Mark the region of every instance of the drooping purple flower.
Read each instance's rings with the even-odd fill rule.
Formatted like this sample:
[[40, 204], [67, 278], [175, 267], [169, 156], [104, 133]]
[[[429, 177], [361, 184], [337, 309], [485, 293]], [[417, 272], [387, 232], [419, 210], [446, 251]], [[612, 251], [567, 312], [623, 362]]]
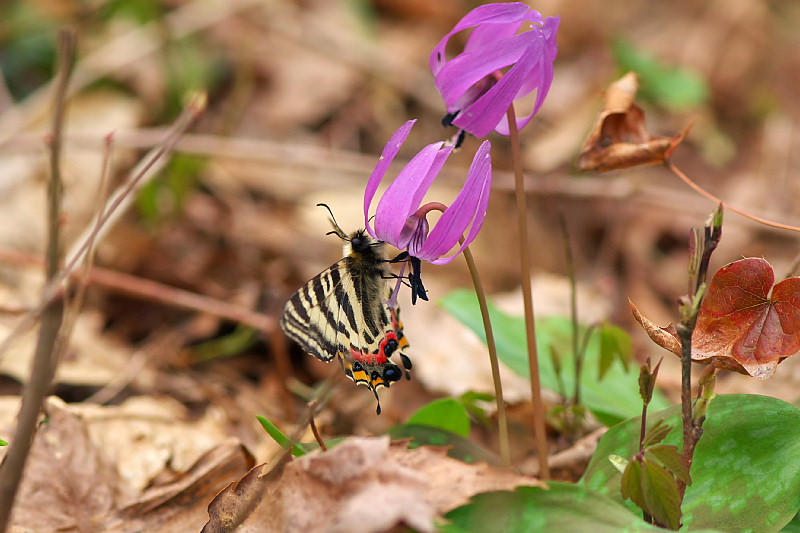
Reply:
[[[487, 136], [492, 130], [504, 135], [510, 134], [506, 114], [511, 104], [516, 100], [537, 91], [536, 99], [530, 114], [517, 119], [518, 130], [524, 128], [538, 111], [545, 100], [553, 79], [553, 64], [558, 52], [556, 40], [560, 17], [545, 17], [522, 2], [486, 4], [471, 11], [437, 44], [430, 56], [430, 66], [435, 78], [435, 84], [444, 99], [448, 113], [443, 122], [447, 125], [452, 124], [480, 138]], [[474, 27], [463, 51], [452, 59], [447, 60], [446, 49], [448, 42], [454, 34]], [[524, 24], [531, 29], [517, 33]]]
[[[374, 215], [374, 228], [371, 222], [370, 209], [377, 190], [391, 164], [416, 121], [412, 119], [402, 126], [389, 140], [367, 184], [364, 199], [365, 227], [372, 237], [389, 243], [404, 252], [396, 260], [408, 259], [412, 266], [412, 271], [408, 278], [412, 287], [412, 302], [418, 297], [427, 299], [419, 275], [420, 261], [426, 261], [437, 265], [449, 263], [475, 239], [483, 224], [489, 202], [492, 174], [490, 150], [492, 145], [486, 140], [476, 152], [464, 186], [450, 207], [438, 202], [420, 204], [454, 148], [441, 142], [433, 143], [422, 149], [399, 173], [380, 199]], [[425, 215], [434, 209], [444, 212], [431, 230]], [[457, 246], [463, 236], [463, 242], [454, 254], [446, 255]]]

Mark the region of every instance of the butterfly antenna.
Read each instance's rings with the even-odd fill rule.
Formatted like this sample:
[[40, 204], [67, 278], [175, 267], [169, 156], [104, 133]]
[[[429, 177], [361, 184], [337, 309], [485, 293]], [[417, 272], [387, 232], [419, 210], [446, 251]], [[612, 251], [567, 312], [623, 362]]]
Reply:
[[331, 209], [327, 204], [323, 203], [318, 203], [317, 206], [323, 207], [328, 211], [329, 215], [329, 220], [335, 229], [326, 235], [334, 234], [338, 236], [344, 240], [348, 240], [348, 236], [341, 228], [336, 221]]

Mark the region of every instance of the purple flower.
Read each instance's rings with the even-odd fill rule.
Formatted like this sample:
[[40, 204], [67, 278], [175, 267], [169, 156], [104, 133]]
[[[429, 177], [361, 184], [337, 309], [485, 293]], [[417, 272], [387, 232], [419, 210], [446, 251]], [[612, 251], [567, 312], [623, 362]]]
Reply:
[[[393, 261], [408, 259], [412, 266], [412, 272], [409, 276], [414, 302], [417, 296], [427, 299], [419, 277], [420, 260], [436, 264], [447, 264], [477, 237], [485, 218], [491, 189], [492, 173], [489, 141], [485, 141], [476, 152], [464, 186], [454, 202], [448, 207], [438, 202], [430, 202], [420, 206], [422, 200], [453, 150], [453, 146], [444, 146], [443, 142], [433, 143], [422, 149], [401, 171], [382, 196], [374, 215], [374, 229], [371, 223], [370, 210], [375, 194], [387, 171], [416, 121], [412, 119], [402, 126], [387, 143], [366, 187], [364, 201], [365, 226], [371, 236], [391, 244], [404, 252]], [[425, 216], [432, 210], [444, 211], [436, 224], [431, 230]], [[445, 255], [457, 245], [463, 236], [464, 241], [453, 255]]]
[[[436, 46], [430, 56], [430, 66], [435, 78], [435, 84], [444, 99], [448, 113], [443, 122], [447, 125], [453, 124], [479, 138], [485, 137], [493, 130], [504, 135], [510, 134], [506, 114], [512, 102], [537, 90], [536, 100], [530, 115], [516, 120], [518, 129], [524, 128], [538, 111], [545, 100], [553, 79], [553, 64], [558, 52], [556, 37], [560, 21], [558, 16], [545, 18], [537, 11], [520, 2], [490, 4], [478, 7], [465, 16]], [[449, 39], [455, 34], [469, 28], [474, 28], [462, 52], [448, 61], [446, 49]], [[523, 25], [530, 26], [528, 31], [517, 33]]]

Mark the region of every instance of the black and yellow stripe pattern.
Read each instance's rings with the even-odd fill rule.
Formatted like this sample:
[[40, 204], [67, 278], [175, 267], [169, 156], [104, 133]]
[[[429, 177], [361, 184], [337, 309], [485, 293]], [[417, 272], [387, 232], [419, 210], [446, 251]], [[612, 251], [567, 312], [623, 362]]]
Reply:
[[391, 356], [398, 351], [407, 376], [411, 366], [410, 359], [401, 351], [409, 346], [399, 318], [399, 309], [391, 309], [386, 302], [391, 292], [391, 287], [387, 280], [392, 276], [385, 255], [383, 242], [375, 240], [362, 229], [347, 236], [334, 222], [335, 233], [345, 241], [345, 257], [313, 278], [292, 296], [287, 303], [281, 321], [283, 331], [305, 351], [323, 361], [338, 358], [346, 375], [358, 384], [366, 385], [378, 397], [377, 390], [401, 379], [403, 371], [391, 361]]

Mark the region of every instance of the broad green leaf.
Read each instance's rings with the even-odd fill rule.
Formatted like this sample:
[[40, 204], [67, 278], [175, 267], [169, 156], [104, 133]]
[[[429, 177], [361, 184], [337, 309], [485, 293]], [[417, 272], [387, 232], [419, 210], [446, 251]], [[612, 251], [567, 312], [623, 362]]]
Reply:
[[797, 514], [781, 531], [781, 533], [800, 533], [800, 514]]
[[[604, 379], [598, 381], [596, 372], [592, 371], [599, 363], [600, 353], [598, 336], [593, 335], [586, 352], [581, 383], [581, 397], [587, 408], [603, 423], [609, 426], [641, 413], [642, 403], [638, 393], [638, 369], [627, 371], [617, 360], [609, 369]], [[559, 383], [550, 357], [546, 356], [552, 346], [558, 350], [563, 367], [563, 382], [567, 391], [574, 390], [575, 361], [572, 351], [572, 322], [565, 317], [545, 317], [536, 321], [537, 342], [542, 386], [554, 392], [559, 392]], [[490, 304], [490, 313], [499, 356], [503, 363], [516, 373], [524, 377], [529, 377], [528, 357], [524, 321], [523, 317], [513, 317], [498, 310]], [[485, 340], [485, 335], [476, 297], [472, 291], [460, 290], [451, 293], [439, 302], [452, 315]], [[663, 395], [656, 389], [650, 408], [656, 410], [665, 408], [670, 404]]]
[[407, 424], [425, 425], [445, 430], [465, 437], [469, 436], [471, 425], [469, 415], [466, 409], [462, 403], [452, 398], [443, 398], [434, 401], [422, 407], [407, 420]]
[[634, 48], [632, 44], [622, 39], [618, 39], [614, 44], [613, 51], [622, 71], [632, 71], [636, 72], [641, 82], [641, 95], [663, 106], [677, 110], [687, 109], [699, 106], [708, 101], [710, 93], [706, 80], [697, 72], [689, 69], [673, 67], [667, 65], [654, 56]]
[[598, 331], [600, 335], [600, 359], [598, 367], [598, 379], [602, 380], [614, 361], [618, 360], [627, 371], [627, 363], [631, 359], [633, 351], [632, 344], [632, 340], [630, 334], [621, 328], [606, 322]]
[[0, 446], [7, 446], [8, 444], [8, 442], [2, 439], [0, 439]]
[[[561, 482], [548, 482], [549, 489], [522, 487], [513, 492], [496, 492], [477, 495], [470, 503], [455, 510], [445, 516], [451, 523], [441, 526], [440, 531], [444, 533], [642, 533], [664, 532], [669, 531], [644, 522], [640, 512], [635, 513], [609, 498], [585, 486]], [[711, 529], [702, 533], [714, 533]]]
[[393, 440], [410, 439], [409, 448], [413, 449], [425, 445], [448, 447], [447, 456], [468, 463], [485, 462], [492, 465], [501, 466], [502, 462], [501, 458], [493, 452], [482, 447], [468, 439], [451, 432], [427, 425], [405, 424], [393, 427], [388, 433]]
[[[720, 395], [710, 404], [702, 438], [698, 443], [691, 472], [693, 483], [687, 490], [683, 506], [683, 529], [714, 528], [731, 533], [751, 532], [766, 533], [777, 532], [793, 518], [800, 507], [800, 409], [786, 402], [774, 398], [754, 395]], [[611, 454], [631, 457], [637, 452], [640, 421], [638, 417], [611, 428], [601, 440], [582, 480], [587, 485], [621, 502], [620, 475], [607, 458]], [[663, 411], [647, 413], [650, 425], [664, 419], [674, 427], [663, 443], [678, 446], [682, 443], [680, 405]]]

